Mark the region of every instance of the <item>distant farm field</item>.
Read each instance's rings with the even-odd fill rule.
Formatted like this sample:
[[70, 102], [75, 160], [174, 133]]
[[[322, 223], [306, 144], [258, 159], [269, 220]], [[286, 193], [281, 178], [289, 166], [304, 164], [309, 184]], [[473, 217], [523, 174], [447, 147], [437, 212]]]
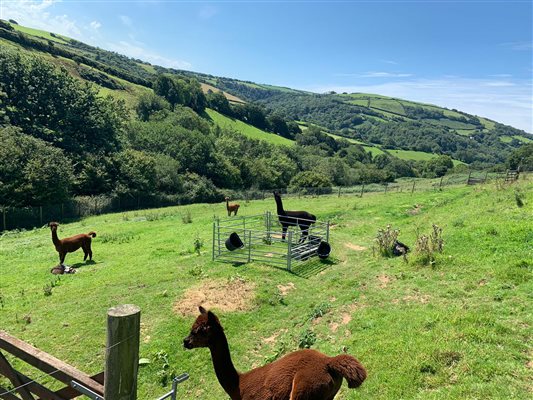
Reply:
[[235, 131], [245, 135], [252, 139], [267, 141], [268, 142], [275, 145], [291, 146], [295, 142], [291, 140], [272, 133], [266, 132], [259, 129], [242, 121], [225, 116], [211, 109], [206, 109], [206, 112], [215, 124], [223, 128]]
[[[223, 399], [227, 397], [216, 380], [208, 349], [184, 350], [182, 343], [195, 317], [198, 302], [214, 309], [224, 326], [236, 368], [245, 371], [279, 357], [305, 343], [332, 356], [344, 350], [358, 357], [368, 370], [368, 379], [359, 390], [349, 390], [344, 382], [337, 399], [529, 399], [531, 394], [533, 319], [531, 308], [533, 288], [533, 182], [523, 181], [512, 186], [486, 186], [446, 188], [442, 191], [368, 194], [361, 198], [356, 196], [286, 197], [285, 209], [303, 209], [314, 213], [320, 221], [330, 220], [332, 253], [327, 262], [311, 262], [293, 273], [264, 264], [233, 265], [211, 261], [212, 217], [226, 217], [225, 204], [201, 204], [96, 216], [59, 226], [59, 237], [95, 230], [98, 234], [93, 241], [94, 263], [83, 263], [81, 252], [67, 255], [67, 264], [77, 267], [77, 274], [55, 277], [48, 272], [58, 261], [47, 227], [25, 232], [8, 232], [0, 236], [0, 328], [91, 374], [104, 369], [106, 309], [119, 304], [137, 304], [142, 310], [140, 356], [150, 362], [139, 369], [139, 399], [154, 399], [169, 391], [168, 379], [172, 373], [188, 372], [192, 378], [179, 386], [179, 399]], [[401, 231], [398, 239], [415, 249], [416, 234], [429, 234], [433, 223], [443, 228], [444, 250], [431, 266], [420, 266], [414, 253], [409, 255], [406, 263], [402, 258], [385, 258], [373, 254], [376, 233], [388, 225]], [[273, 198], [257, 201], [240, 201], [239, 215], [251, 215], [276, 210]], [[199, 256], [195, 251], [195, 243], [201, 243]]]

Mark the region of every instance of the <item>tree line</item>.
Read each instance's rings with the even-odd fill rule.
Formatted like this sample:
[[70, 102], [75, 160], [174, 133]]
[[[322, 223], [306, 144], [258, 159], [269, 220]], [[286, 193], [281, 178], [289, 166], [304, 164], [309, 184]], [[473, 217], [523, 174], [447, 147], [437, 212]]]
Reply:
[[[401, 176], [440, 176], [453, 167], [450, 157], [443, 156], [428, 162], [409, 162], [385, 155], [374, 157], [362, 147], [342, 139], [337, 141], [313, 126], [302, 132], [294, 132], [295, 146], [275, 146], [214, 125], [203, 111], [209, 105], [234, 113], [242, 106], [226, 104], [221, 93], [203, 94], [197, 81], [191, 78], [158, 76], [164, 89], [174, 85], [172, 90], [160, 89], [141, 97], [134, 112], [127, 109], [123, 101], [99, 96], [96, 87], [71, 76], [68, 71], [35, 56], [29, 57], [15, 51], [0, 49], [0, 206], [34, 206], [59, 203], [77, 195], [108, 195], [126, 197], [155, 193], [185, 202], [221, 201], [225, 190], [251, 189], [268, 190], [281, 187], [329, 186], [391, 181]], [[261, 124], [272, 120], [270, 115], [256, 115]], [[246, 119], [251, 120], [255, 109], [249, 105]]]

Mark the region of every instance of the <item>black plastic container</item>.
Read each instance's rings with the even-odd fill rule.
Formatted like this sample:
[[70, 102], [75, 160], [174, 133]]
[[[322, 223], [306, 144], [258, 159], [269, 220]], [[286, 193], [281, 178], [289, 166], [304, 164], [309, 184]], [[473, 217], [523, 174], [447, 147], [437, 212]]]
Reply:
[[320, 259], [325, 259], [330, 255], [331, 249], [331, 247], [328, 242], [322, 241], [319, 245], [317, 249], [317, 254]]
[[244, 245], [238, 234], [234, 231], [225, 242], [226, 247], [229, 251], [233, 251], [240, 248], [244, 247]]

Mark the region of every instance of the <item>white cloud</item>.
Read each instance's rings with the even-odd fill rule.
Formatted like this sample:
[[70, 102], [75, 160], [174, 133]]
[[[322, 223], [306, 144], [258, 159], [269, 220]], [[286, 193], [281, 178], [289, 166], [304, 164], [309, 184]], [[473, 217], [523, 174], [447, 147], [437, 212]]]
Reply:
[[502, 43], [500, 45], [511, 49], [517, 51], [529, 51], [533, 50], [533, 42], [529, 41], [518, 41], [514, 42], [510, 42]]
[[412, 77], [414, 74], [404, 73], [395, 73], [375, 71], [372, 71], [364, 73], [339, 73], [334, 76], [345, 77], [368, 78], [401, 78]]
[[90, 24], [90, 27], [95, 30], [97, 31], [101, 26], [102, 26], [100, 22], [96, 21], [92, 21]]
[[120, 41], [117, 43], [108, 43], [106, 47], [107, 48], [118, 53], [126, 55], [130, 57], [139, 59], [150, 62], [152, 64], [160, 65], [166, 67], [180, 69], [190, 69], [192, 66], [188, 61], [178, 60], [168, 58], [146, 49], [143, 43], [135, 41], [133, 43], [126, 41]]
[[533, 102], [531, 81], [508, 80], [500, 81], [482, 79], [448, 78], [440, 79], [416, 79], [365, 85], [328, 85], [302, 89], [322, 93], [330, 91], [355, 93], [353, 92], [372, 93], [438, 105], [452, 109], [453, 108], [475, 115], [488, 118], [533, 133]]
[[119, 18], [121, 20], [122, 24], [126, 26], [131, 28], [133, 26], [133, 22], [131, 18], [125, 15], [120, 15]]
[[30, 0], [20, 0], [16, 1], [2, 2], [2, 15], [4, 19], [13, 19], [23, 25], [47, 31], [52, 32], [79, 39], [82, 39], [82, 31], [76, 22], [67, 15], [52, 15], [50, 11], [56, 3], [61, 2], [58, 0], [44, 0], [40, 1]]

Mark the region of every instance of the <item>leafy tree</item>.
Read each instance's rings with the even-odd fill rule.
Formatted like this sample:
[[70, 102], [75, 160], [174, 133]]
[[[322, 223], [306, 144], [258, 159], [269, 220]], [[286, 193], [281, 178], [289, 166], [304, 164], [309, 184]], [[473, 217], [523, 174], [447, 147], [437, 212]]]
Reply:
[[533, 171], [533, 143], [529, 143], [524, 145], [523, 145], [518, 149], [512, 152], [507, 162], [510, 169], [515, 170], [520, 167], [521, 171]]
[[[291, 180], [289, 185], [291, 188], [306, 189], [315, 189], [320, 188], [322, 193], [331, 193], [332, 189], [330, 180], [322, 174], [314, 171], [303, 171], [294, 176]], [[313, 193], [313, 190], [309, 191]]]
[[170, 110], [170, 104], [162, 97], [150, 92], [147, 93], [143, 93], [140, 97], [136, 109], [137, 114], [140, 120], [147, 121], [152, 114], [159, 111], [166, 110]]
[[140, 194], [153, 193], [156, 187], [157, 182], [156, 165], [155, 158], [143, 152], [130, 149], [128, 149], [115, 155], [114, 159], [118, 170], [118, 182], [115, 189], [116, 193], [122, 195], [126, 194], [135, 196]]
[[0, 204], [19, 206], [57, 204], [67, 199], [73, 180], [73, 171], [71, 163], [61, 150], [53, 147], [43, 141], [24, 134], [17, 128], [9, 126], [0, 128]]

